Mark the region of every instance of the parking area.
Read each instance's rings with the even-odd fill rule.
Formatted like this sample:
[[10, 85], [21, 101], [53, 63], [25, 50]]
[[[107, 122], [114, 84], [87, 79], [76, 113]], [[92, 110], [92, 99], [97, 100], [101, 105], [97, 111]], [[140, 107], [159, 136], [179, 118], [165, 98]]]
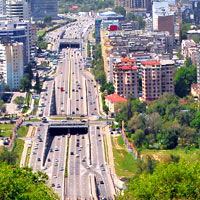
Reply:
[[20, 113], [22, 109], [18, 109], [16, 104], [13, 102], [14, 100], [17, 96], [21, 96], [25, 98], [26, 98], [26, 92], [22, 93], [23, 92], [13, 92], [13, 97], [12, 95], [11, 102], [9, 103], [4, 104], [6, 105], [6, 110], [8, 114], [18, 114]]

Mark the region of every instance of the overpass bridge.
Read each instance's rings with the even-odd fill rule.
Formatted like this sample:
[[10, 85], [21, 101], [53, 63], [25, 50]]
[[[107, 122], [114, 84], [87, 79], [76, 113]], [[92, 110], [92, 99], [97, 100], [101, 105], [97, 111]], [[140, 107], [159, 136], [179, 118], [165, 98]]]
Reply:
[[66, 134], [64, 135], [71, 134], [86, 134], [88, 131], [88, 123], [79, 122], [75, 122], [75, 121], [73, 122], [57, 122], [59, 123], [54, 122], [49, 124], [48, 127], [48, 133], [52, 135], [61, 135]]

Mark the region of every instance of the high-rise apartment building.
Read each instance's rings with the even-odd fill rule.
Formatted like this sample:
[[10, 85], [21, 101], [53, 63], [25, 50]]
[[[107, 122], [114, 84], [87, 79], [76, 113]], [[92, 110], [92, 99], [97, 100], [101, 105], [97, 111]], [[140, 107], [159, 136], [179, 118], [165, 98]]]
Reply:
[[0, 15], [6, 15], [6, 0], [0, 0]]
[[23, 43], [19, 43], [15, 42], [17, 43], [1, 43], [0, 46], [0, 74], [2, 74], [4, 78], [5, 82], [5, 83], [9, 85], [10, 89], [14, 90], [15, 89], [19, 89], [20, 85], [20, 81], [23, 77], [24, 73], [23, 54]]
[[29, 46], [30, 41], [29, 32], [29, 23], [24, 22], [6, 21], [0, 21], [0, 41], [14, 42], [22, 42], [23, 44], [23, 53], [24, 65], [27, 65], [30, 59], [30, 50]]
[[113, 81], [115, 92], [115, 93], [124, 97], [127, 98], [130, 94], [134, 96], [132, 97], [138, 98], [139, 93], [138, 86], [139, 88], [138, 79], [138, 68], [134, 66], [129, 65], [126, 65], [122, 66], [118, 66], [114, 68], [113, 75]]
[[159, 61], [152, 60], [148, 61], [145, 61], [141, 62], [142, 66], [142, 97], [144, 101], [150, 101], [155, 100], [159, 98], [166, 92], [172, 94], [174, 93], [174, 62], [170, 60], [163, 60]]
[[30, 4], [28, 0], [7, 0], [6, 3], [6, 15], [8, 20], [12, 19], [17, 18], [20, 20], [29, 20], [30, 18]]
[[31, 15], [34, 21], [35, 20], [43, 20], [45, 16], [50, 16], [54, 19], [58, 18], [57, 17], [58, 11], [58, 1], [56, 0], [31, 0], [31, 13], [32, 11]]

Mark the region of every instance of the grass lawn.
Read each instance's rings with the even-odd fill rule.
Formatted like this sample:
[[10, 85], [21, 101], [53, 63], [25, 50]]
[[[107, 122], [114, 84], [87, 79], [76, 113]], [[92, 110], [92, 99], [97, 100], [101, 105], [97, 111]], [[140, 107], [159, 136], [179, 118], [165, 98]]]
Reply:
[[22, 125], [18, 130], [17, 133], [19, 138], [20, 137], [26, 137], [26, 136], [28, 132], [29, 127], [27, 127]]
[[194, 161], [200, 158], [200, 149], [187, 150], [183, 149], [164, 150], [150, 150], [146, 149], [148, 150], [144, 150], [141, 152], [144, 156], [144, 158], [148, 155], [152, 157], [157, 160], [165, 162], [169, 162], [171, 159], [170, 157], [172, 154], [176, 156], [180, 156], [180, 157], [185, 159], [188, 160], [188, 159]]
[[37, 35], [38, 37], [43, 35], [45, 31], [46, 30], [39, 30], [38, 32], [37, 30]]
[[120, 137], [111, 137], [112, 141], [113, 149], [114, 162], [116, 174], [121, 178], [125, 177], [130, 178], [134, 175], [136, 171], [136, 166], [135, 168], [136, 161], [134, 155], [133, 156], [132, 152], [128, 152], [127, 148], [124, 143], [123, 140], [122, 136], [118, 136]]
[[18, 156], [18, 157], [16, 161], [16, 165], [19, 166], [20, 165], [21, 157], [23, 151], [24, 145], [24, 141], [20, 139], [15, 139], [14, 147], [13, 148], [12, 152], [16, 152]]
[[0, 124], [0, 128], [1, 132], [0, 135], [1, 135], [5, 137], [10, 137], [11, 134], [12, 136], [14, 125], [15, 124]]
[[108, 148], [106, 135], [103, 135], [104, 151], [105, 157], [105, 159], [107, 164], [109, 164], [109, 159]]

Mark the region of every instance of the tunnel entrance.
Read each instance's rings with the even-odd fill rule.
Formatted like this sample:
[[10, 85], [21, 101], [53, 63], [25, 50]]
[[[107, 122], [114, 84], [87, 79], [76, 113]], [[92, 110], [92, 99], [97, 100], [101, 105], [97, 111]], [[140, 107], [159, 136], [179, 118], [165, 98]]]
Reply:
[[81, 134], [79, 135], [83, 134], [87, 134], [88, 130], [88, 128], [49, 128], [49, 130], [48, 131], [51, 136], [57, 136], [71, 134], [69, 135]]
[[59, 48], [61, 50], [64, 48], [80, 48], [80, 44], [79, 43], [67, 42], [61, 42]]
[[83, 123], [76, 123], [60, 124], [56, 123], [54, 124], [50, 124], [47, 131], [47, 135], [46, 139], [45, 148], [44, 154], [43, 165], [44, 166], [47, 159], [48, 154], [51, 148], [52, 148], [52, 144], [55, 138], [58, 137], [59, 137], [59, 140], [62, 140], [62, 138], [64, 139], [68, 134], [73, 135], [79, 134], [80, 135], [87, 134], [88, 132], [88, 125]]

